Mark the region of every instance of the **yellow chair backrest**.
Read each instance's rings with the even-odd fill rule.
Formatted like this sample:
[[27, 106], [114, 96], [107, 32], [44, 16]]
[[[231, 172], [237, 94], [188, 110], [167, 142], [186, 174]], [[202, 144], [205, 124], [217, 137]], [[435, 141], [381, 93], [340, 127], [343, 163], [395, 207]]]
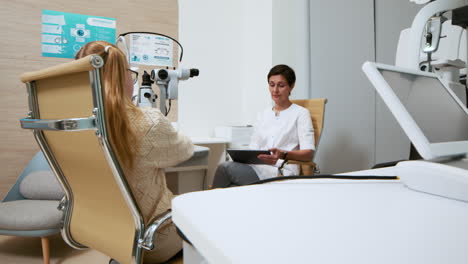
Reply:
[[316, 149], [317, 149], [321, 135], [323, 127], [324, 121], [325, 105], [327, 102], [327, 98], [318, 98], [314, 99], [307, 99], [295, 100], [291, 100], [291, 102], [301, 106], [309, 110], [311, 117], [314, 130], [315, 140]]
[[[321, 136], [323, 128], [324, 122], [325, 106], [327, 102], [327, 98], [317, 98], [315, 99], [311, 99], [291, 100], [291, 102], [301, 106], [309, 110], [311, 116], [313, 128], [314, 128], [315, 144], [316, 152], [318, 149], [319, 143]], [[301, 165], [301, 169], [302, 173], [308, 175], [312, 175], [314, 172], [310, 169], [310, 165]]]
[[[36, 138], [44, 137], [46, 144], [41, 147], [51, 166], [55, 171], [67, 194], [68, 204], [63, 232], [65, 240], [70, 240], [72, 245], [77, 248], [89, 247], [98, 250], [122, 263], [135, 263], [136, 242], [142, 225], [133, 213], [129, 204], [128, 198], [122, 190], [121, 184], [115, 176], [115, 168], [109, 160], [101, 138], [96, 136], [96, 130], [68, 131], [41, 130], [35, 129]], [[99, 70], [92, 66], [92, 57], [88, 56], [82, 59], [35, 72], [26, 73], [21, 76], [21, 80], [29, 85], [30, 93], [30, 104], [36, 104], [37, 108], [32, 115], [32, 119], [53, 119], [88, 118], [94, 115], [95, 104], [92, 90], [92, 86], [99, 82]]]

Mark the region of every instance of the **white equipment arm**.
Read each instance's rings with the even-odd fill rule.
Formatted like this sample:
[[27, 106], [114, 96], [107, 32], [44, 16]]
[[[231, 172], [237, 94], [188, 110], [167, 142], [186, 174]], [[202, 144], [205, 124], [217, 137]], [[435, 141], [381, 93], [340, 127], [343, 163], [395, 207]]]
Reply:
[[438, 13], [447, 11], [451, 10], [468, 5], [468, 0], [439, 0], [428, 4], [420, 10], [413, 21], [411, 28], [408, 50], [408, 58], [407, 62], [405, 66], [409, 68], [415, 69], [419, 69], [419, 60], [421, 44], [422, 35], [424, 31], [427, 21], [434, 15]]

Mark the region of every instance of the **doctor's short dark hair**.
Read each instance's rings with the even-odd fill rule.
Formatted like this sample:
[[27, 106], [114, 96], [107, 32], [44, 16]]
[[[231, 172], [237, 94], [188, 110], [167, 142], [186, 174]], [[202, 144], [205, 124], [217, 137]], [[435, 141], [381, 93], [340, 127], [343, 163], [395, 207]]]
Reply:
[[287, 65], [283, 64], [279, 64], [271, 68], [267, 76], [267, 81], [269, 81], [270, 77], [276, 75], [282, 75], [286, 80], [289, 86], [293, 87], [295, 83], [296, 79], [296, 77], [295, 73], [293, 69]]

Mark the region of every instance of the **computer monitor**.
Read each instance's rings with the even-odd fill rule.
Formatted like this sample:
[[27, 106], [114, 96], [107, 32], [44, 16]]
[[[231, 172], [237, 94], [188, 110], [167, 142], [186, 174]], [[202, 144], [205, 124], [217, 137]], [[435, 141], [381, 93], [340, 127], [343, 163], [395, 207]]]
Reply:
[[468, 110], [452, 91], [436, 74], [410, 70], [398, 67], [370, 62], [366, 62], [363, 66], [364, 71], [387, 106], [422, 157], [427, 160], [448, 156], [453, 156], [468, 153]]

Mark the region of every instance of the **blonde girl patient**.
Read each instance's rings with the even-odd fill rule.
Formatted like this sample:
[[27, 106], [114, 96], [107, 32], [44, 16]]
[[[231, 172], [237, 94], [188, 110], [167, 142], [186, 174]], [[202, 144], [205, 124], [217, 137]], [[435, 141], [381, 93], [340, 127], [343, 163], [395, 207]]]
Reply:
[[[177, 131], [173, 128], [170, 121], [157, 109], [148, 107], [138, 108], [131, 102], [133, 83], [125, 54], [115, 46], [107, 42], [101, 41], [95, 41], [87, 44], [80, 49], [76, 55], [75, 60], [91, 54], [99, 54], [105, 61], [102, 72], [102, 77], [105, 90], [105, 97], [106, 117], [109, 129], [110, 141], [124, 170], [125, 176], [143, 216], [146, 225], [154, 217], [171, 208], [171, 201], [174, 196], [167, 186], [163, 168], [173, 166], [191, 157], [193, 153], [193, 145], [190, 139]], [[162, 228], [156, 237], [157, 243], [155, 250], [144, 252], [144, 263], [161, 263], [166, 261], [182, 250], [182, 242], [176, 231], [175, 226], [171, 223]]]

